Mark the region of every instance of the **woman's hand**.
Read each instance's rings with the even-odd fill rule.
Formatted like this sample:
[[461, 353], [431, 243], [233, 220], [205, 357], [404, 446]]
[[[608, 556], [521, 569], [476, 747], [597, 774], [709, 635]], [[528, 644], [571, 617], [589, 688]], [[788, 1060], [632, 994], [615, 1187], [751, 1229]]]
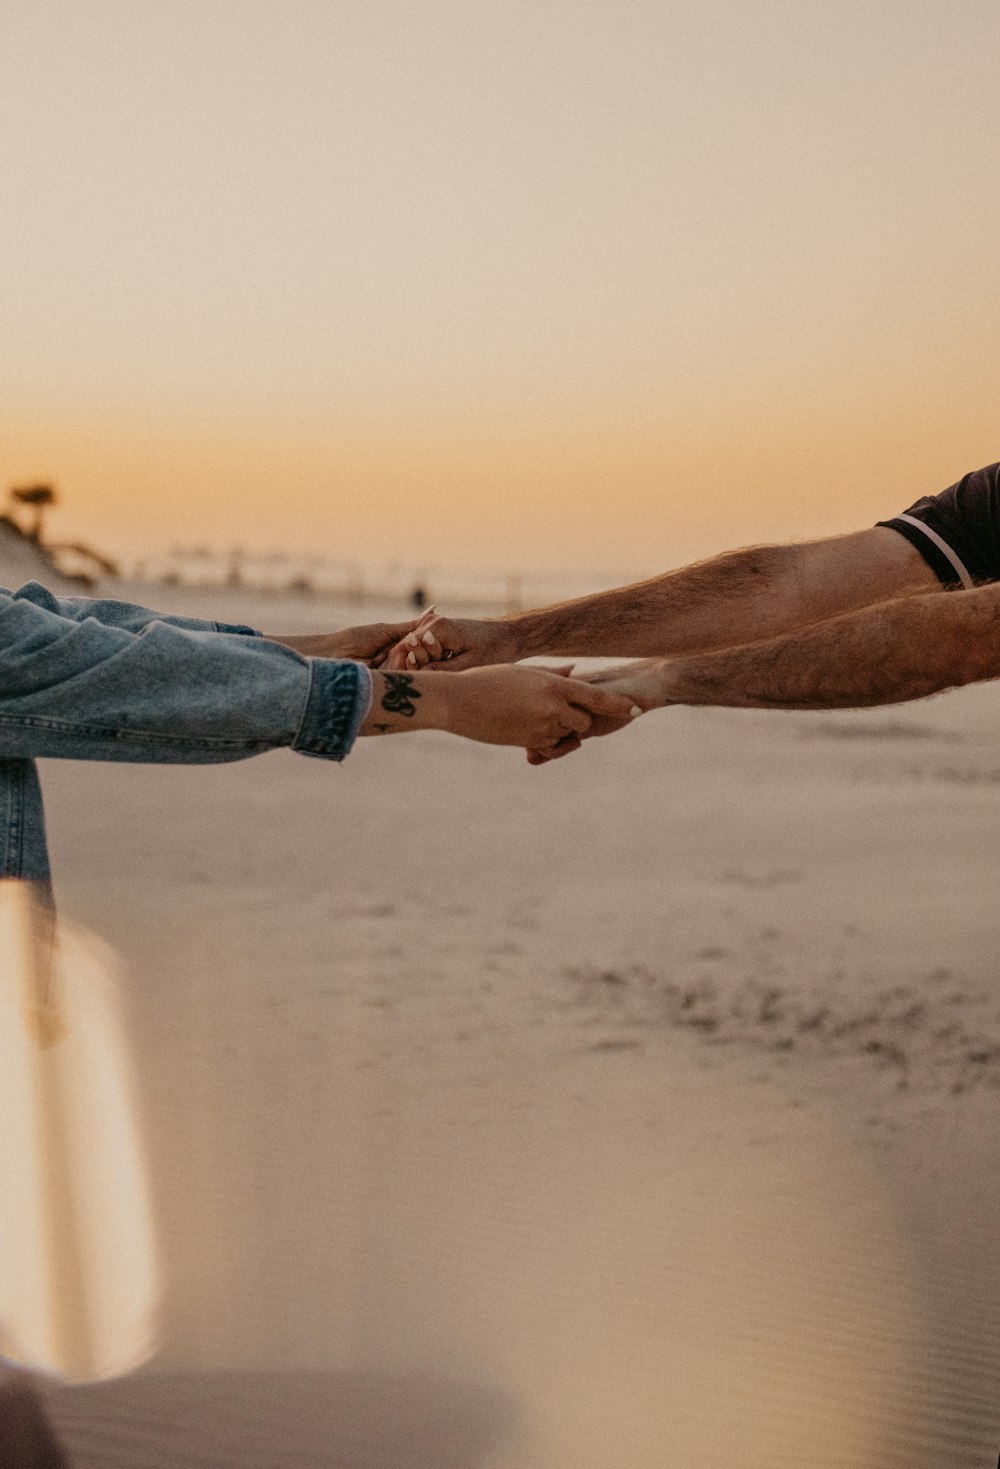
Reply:
[[531, 667], [500, 665], [451, 674], [437, 672], [407, 673], [388, 671], [373, 673], [374, 689], [372, 707], [360, 731], [362, 735], [400, 732], [407, 729], [438, 728], [481, 742], [519, 746], [553, 757], [563, 741], [585, 739], [597, 722], [607, 722], [606, 732], [626, 725], [643, 710], [628, 693], [596, 687], [554, 671]]
[[429, 608], [420, 618], [400, 623], [377, 623], [346, 628], [332, 633], [304, 635], [266, 635], [269, 640], [283, 645], [304, 656], [338, 659], [360, 662], [374, 668], [381, 666], [390, 652], [406, 637], [422, 631], [435, 615], [435, 608]]
[[[593, 687], [625, 694], [632, 702], [634, 710], [643, 713], [668, 703], [666, 671], [668, 660], [650, 659], [585, 673], [578, 680]], [[567, 736], [550, 748], [527, 748], [528, 763], [539, 766], [580, 749], [582, 738]], [[603, 737], [624, 728], [638, 715], [634, 712], [629, 720], [614, 719], [604, 715], [595, 715], [585, 738]], [[550, 670], [564, 676], [571, 674], [571, 668]]]

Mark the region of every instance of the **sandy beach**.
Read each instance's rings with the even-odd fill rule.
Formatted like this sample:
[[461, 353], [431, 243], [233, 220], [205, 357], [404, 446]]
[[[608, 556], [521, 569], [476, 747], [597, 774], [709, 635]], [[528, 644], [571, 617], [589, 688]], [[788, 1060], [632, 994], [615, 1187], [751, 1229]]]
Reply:
[[[229, 767], [187, 769], [46, 763], [42, 772], [62, 915], [102, 938], [120, 957], [165, 1286], [160, 1353], [137, 1374], [109, 1384], [45, 1389], [52, 1422], [75, 1469], [307, 1466], [370, 1469], [955, 1469], [994, 1466], [1000, 1442], [1000, 1181], [1000, 993], [997, 986], [996, 862], [1000, 853], [1000, 688], [990, 684], [908, 707], [830, 716], [680, 710], [660, 713], [547, 769], [531, 770], [520, 755], [430, 734], [361, 743], [342, 768], [281, 753]], [[280, 632], [370, 619], [379, 609], [270, 608]], [[205, 594], [206, 614], [261, 621], [261, 607]]]

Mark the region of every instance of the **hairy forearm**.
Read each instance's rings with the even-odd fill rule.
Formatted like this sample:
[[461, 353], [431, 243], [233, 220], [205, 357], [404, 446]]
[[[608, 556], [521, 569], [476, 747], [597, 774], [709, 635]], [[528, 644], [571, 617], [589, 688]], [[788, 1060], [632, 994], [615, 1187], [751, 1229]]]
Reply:
[[662, 703], [792, 709], [860, 708], [914, 700], [977, 680], [1000, 676], [1000, 603], [994, 593], [986, 590], [952, 597], [931, 596], [897, 600], [765, 642], [711, 654], [665, 661], [647, 675], [657, 681], [659, 698]]
[[743, 548], [638, 584], [504, 619], [513, 632], [520, 658], [536, 654], [623, 657], [675, 656], [757, 642], [868, 605], [937, 589], [936, 579], [914, 550], [891, 530], [880, 529], [811, 543]]

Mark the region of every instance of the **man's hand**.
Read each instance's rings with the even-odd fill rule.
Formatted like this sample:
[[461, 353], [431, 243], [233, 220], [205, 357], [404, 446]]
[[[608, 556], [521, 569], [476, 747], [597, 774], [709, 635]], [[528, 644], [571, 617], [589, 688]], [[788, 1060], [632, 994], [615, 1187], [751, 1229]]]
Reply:
[[266, 635], [269, 640], [283, 645], [307, 657], [320, 657], [361, 662], [371, 667], [380, 667], [385, 661], [387, 656], [406, 636], [420, 633], [436, 612], [432, 607], [421, 618], [401, 623], [377, 623], [348, 628], [328, 634], [298, 635]]
[[445, 668], [451, 672], [500, 663], [513, 663], [525, 655], [518, 645], [512, 624], [501, 620], [452, 619], [439, 616], [433, 610], [417, 627], [409, 631], [390, 651], [385, 661], [385, 668], [400, 671], [414, 671], [427, 666]]
[[373, 702], [360, 734], [373, 735], [423, 728], [441, 729], [481, 742], [525, 747], [554, 759], [563, 740], [580, 740], [590, 733], [596, 721], [609, 721], [619, 729], [643, 711], [627, 693], [599, 688], [545, 669], [505, 665], [445, 675], [435, 671], [410, 673], [387, 670], [373, 673]]
[[[665, 702], [663, 672], [667, 660], [652, 659], [628, 663], [579, 675], [579, 681], [614, 692], [627, 694], [634, 708], [628, 721], [596, 714], [585, 737], [567, 736], [549, 749], [528, 748], [527, 757], [530, 764], [541, 765], [575, 752], [581, 747], [583, 738], [603, 737], [627, 727], [638, 714], [662, 706]], [[548, 670], [563, 676], [572, 674], [571, 665], [566, 668]]]

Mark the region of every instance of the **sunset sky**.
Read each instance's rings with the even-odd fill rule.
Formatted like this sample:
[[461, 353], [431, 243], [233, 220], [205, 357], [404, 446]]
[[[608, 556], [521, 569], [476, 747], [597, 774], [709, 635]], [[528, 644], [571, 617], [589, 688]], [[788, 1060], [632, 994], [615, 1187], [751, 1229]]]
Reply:
[[163, 0], [4, 0], [0, 12], [0, 485], [51, 480], [64, 501], [51, 527], [128, 557], [180, 543], [284, 549], [376, 562], [587, 567], [646, 572], [746, 541], [830, 533], [870, 523], [1000, 456], [1000, 105], [1000, 9], [995, 0]]

